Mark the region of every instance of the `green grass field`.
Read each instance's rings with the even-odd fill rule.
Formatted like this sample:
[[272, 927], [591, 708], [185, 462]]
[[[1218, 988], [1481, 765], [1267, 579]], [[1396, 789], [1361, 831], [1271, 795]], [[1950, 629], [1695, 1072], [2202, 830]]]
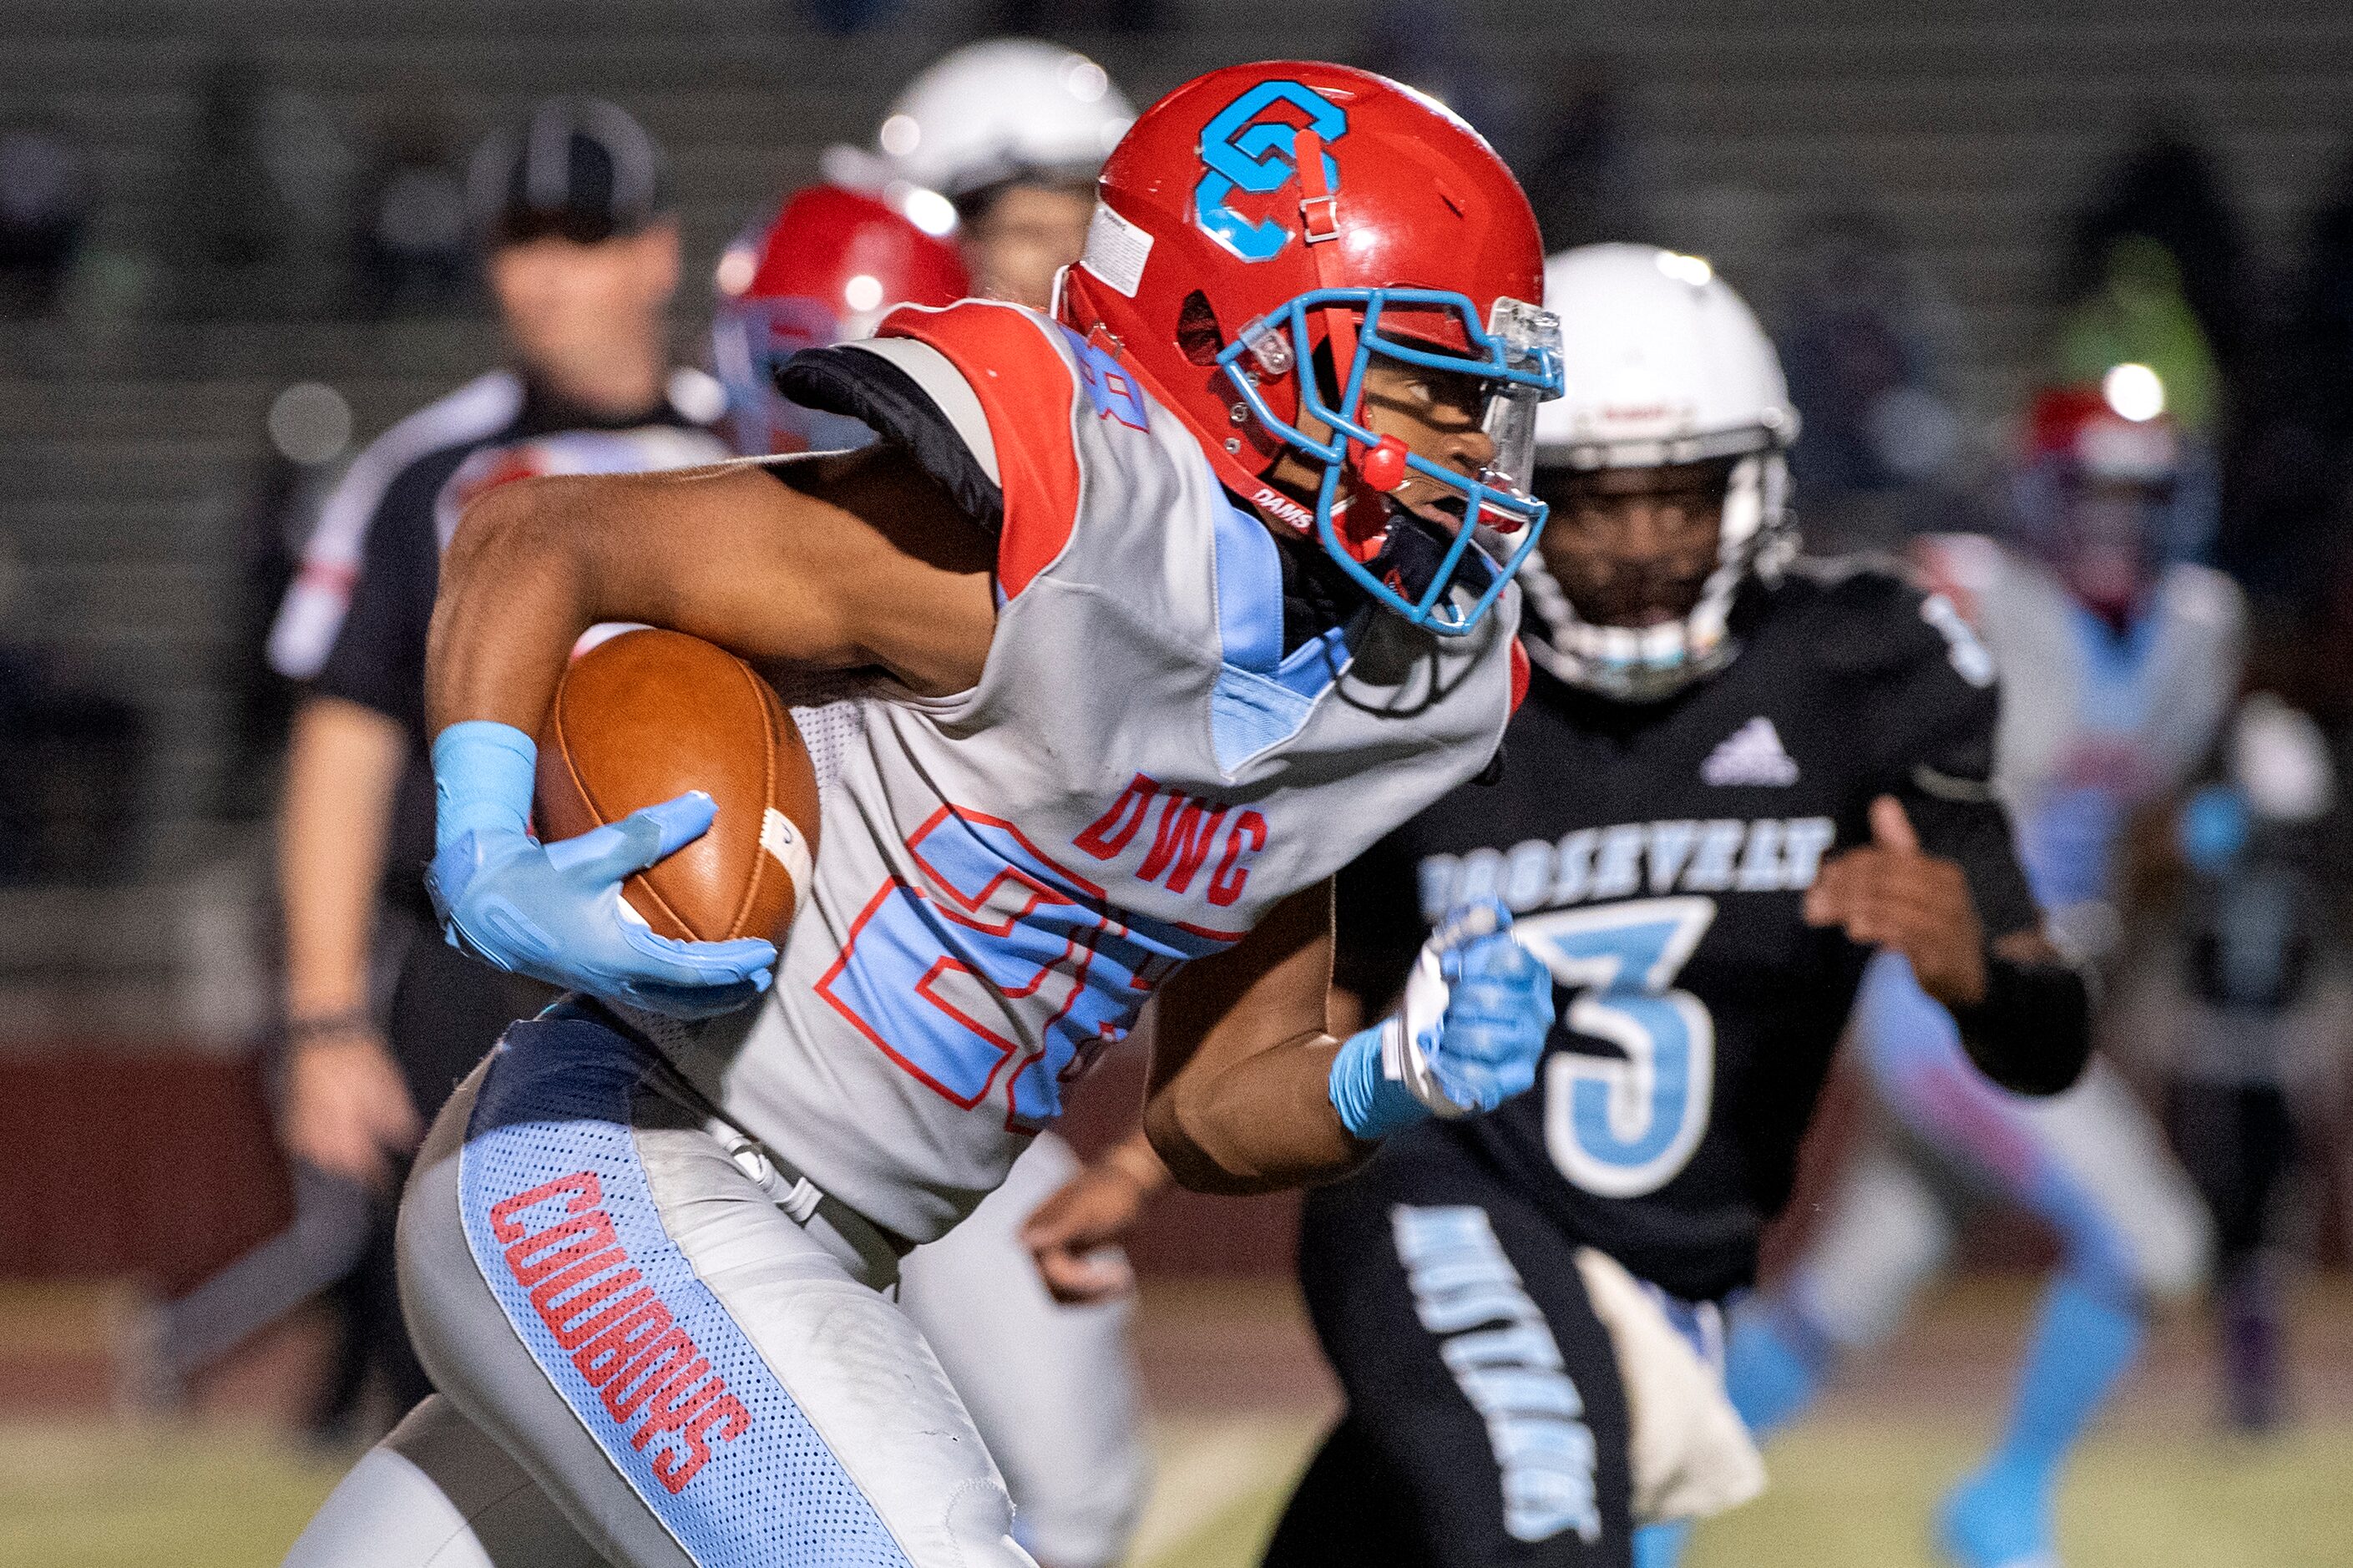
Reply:
[[[2083, 1456], [2063, 1503], [2060, 1541], [2068, 1568], [2343, 1568], [2353, 1563], [2353, 1429], [2300, 1432], [2258, 1447], [2199, 1436], [2167, 1438], [2139, 1432], [2097, 1439]], [[1701, 1530], [1689, 1568], [1938, 1568], [1926, 1540], [1926, 1520], [1942, 1488], [1974, 1459], [1979, 1436], [1947, 1422], [1907, 1424], [1829, 1420], [1800, 1428], [1767, 1453], [1773, 1485], [1765, 1497]], [[1138, 1543], [1137, 1568], [1241, 1568], [1254, 1562], [1314, 1434], [1240, 1423], [1228, 1436], [1208, 1427], [1164, 1432], [1161, 1445], [1163, 1489]], [[1253, 1484], [1235, 1487], [1219, 1507], [1198, 1496], [1180, 1507], [1181, 1489], [1217, 1470], [1219, 1449], [1228, 1450], [1231, 1473], [1255, 1463], [1271, 1468]]]
[[[0, 1408], [0, 1568], [270, 1568], [353, 1457], [306, 1450], [283, 1435], [316, 1368], [298, 1326], [225, 1366], [179, 1423], [121, 1425], [105, 1417], [103, 1361], [113, 1320], [105, 1293], [0, 1289], [0, 1387], [50, 1388], [50, 1408], [87, 1412], [69, 1418]], [[2193, 1316], [2162, 1324], [2107, 1425], [2082, 1455], [2063, 1499], [2060, 1538], [2067, 1568], [2353, 1568], [2353, 1282], [2333, 1278], [2301, 1290], [2291, 1339], [2298, 1352], [2292, 1403], [2307, 1423], [2276, 1440], [2254, 1445], [2214, 1435], [2208, 1331]], [[2035, 1281], [2019, 1277], [1972, 1280], [1933, 1297], [1895, 1341], [1852, 1367], [1819, 1415], [1767, 1450], [1772, 1483], [1765, 1498], [1703, 1528], [1689, 1568], [1936, 1568], [1926, 1525], [1940, 1492], [1973, 1462], [1998, 1417], [2033, 1302]], [[1292, 1293], [1281, 1284], [1159, 1284], [1145, 1291], [1135, 1336], [1155, 1426], [1156, 1487], [1131, 1552], [1131, 1568], [1249, 1568], [1337, 1400]], [[59, 1403], [60, 1378], [79, 1366], [81, 1396]]]
[[[0, 1563], [20, 1568], [262, 1568], [276, 1560], [341, 1470], [343, 1460], [309, 1456], [253, 1427], [132, 1428], [99, 1424], [0, 1426]], [[2255, 1447], [2136, 1430], [2100, 1439], [2085, 1453], [2065, 1500], [2061, 1533], [2069, 1568], [2343, 1568], [2353, 1562], [2353, 1429], [2316, 1429]], [[1941, 1486], [1969, 1462], [1976, 1436], [1950, 1422], [1905, 1424], [1851, 1419], [1818, 1422], [1771, 1450], [1774, 1487], [1766, 1498], [1704, 1530], [1691, 1568], [1932, 1568], [1923, 1524]], [[1158, 1434], [1159, 1486], [1137, 1542], [1136, 1568], [1240, 1568], [1251, 1563], [1316, 1433], [1297, 1416], [1173, 1422]]]

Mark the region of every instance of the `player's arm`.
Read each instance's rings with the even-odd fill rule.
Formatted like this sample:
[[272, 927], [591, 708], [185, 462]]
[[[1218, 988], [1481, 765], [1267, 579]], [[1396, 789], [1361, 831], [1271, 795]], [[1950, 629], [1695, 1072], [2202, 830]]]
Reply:
[[294, 715], [280, 813], [277, 872], [285, 931], [284, 993], [288, 1048], [283, 1138], [290, 1151], [321, 1169], [376, 1188], [393, 1179], [391, 1154], [413, 1147], [423, 1129], [401, 1074], [369, 1011], [369, 959], [375, 912], [385, 864], [395, 795], [411, 742], [401, 722], [355, 700], [315, 693], [304, 699]]
[[446, 560], [429, 637], [427, 700], [437, 792], [437, 851], [427, 879], [451, 941], [495, 965], [571, 989], [679, 1016], [703, 1016], [748, 1004], [767, 986], [776, 950], [763, 940], [691, 943], [659, 936], [623, 914], [619, 883], [702, 834], [713, 816], [710, 796], [692, 792], [573, 839], [543, 846], [528, 835], [538, 727], [576, 637], [596, 622], [640, 622], [695, 635], [755, 659], [824, 668], [879, 668], [919, 693], [949, 694], [977, 682], [995, 626], [990, 539], [902, 449], [887, 443], [855, 453], [775, 468], [740, 463], [667, 474], [534, 479], [498, 488], [470, 507]]
[[1926, 847], [1904, 804], [1892, 795], [1879, 796], [1871, 806], [1873, 841], [1827, 861], [1805, 901], [1810, 923], [1841, 927], [1852, 940], [1904, 953], [1923, 990], [1952, 1012], [1969, 1058], [1991, 1080], [2018, 1093], [2053, 1094], [2073, 1084], [2089, 1057], [2090, 994], [2084, 976], [2049, 940], [2038, 918], [1989, 933], [1984, 910], [2003, 901], [2001, 868], [1981, 855], [1977, 867]]
[[1324, 1001], [1331, 971], [1331, 889], [1320, 882], [1278, 903], [1249, 935], [1227, 952], [1192, 963], [1171, 981], [1159, 997], [1144, 1122], [1152, 1147], [1179, 1183], [1197, 1191], [1249, 1194], [1329, 1180], [1347, 1172], [1370, 1152], [1372, 1144], [1350, 1134], [1330, 1096], [1329, 1080], [1343, 1042], [1326, 1032]]
[[897, 447], [881, 445], [839, 457], [790, 465], [727, 464], [671, 473], [535, 479], [493, 489], [468, 509], [445, 559], [428, 650], [427, 715], [433, 732], [462, 721], [491, 721], [535, 730], [577, 636], [596, 622], [637, 621], [702, 637], [747, 658], [828, 669], [879, 666], [918, 692], [942, 696], [977, 680], [994, 625], [991, 541]]
[[1330, 1180], [1352, 1169], [1381, 1137], [1430, 1115], [1458, 1116], [1488, 1109], [1529, 1087], [1553, 1016], [1550, 976], [1507, 934], [1508, 914], [1483, 904], [1450, 920], [1425, 947], [1398, 1014], [1343, 1038], [1331, 1032], [1326, 1006], [1332, 974], [1332, 891], [1322, 882], [1284, 900], [1236, 947], [1182, 970], [1160, 997], [1145, 1120], [1152, 1147], [1182, 1185], [1207, 1192], [1255, 1193]]
[[2090, 994], [2084, 975], [2050, 941], [2019, 862], [2009, 820], [1990, 782], [1999, 698], [1982, 651], [1957, 621], [1901, 618], [1913, 651], [1883, 686], [1881, 768], [1891, 787], [1869, 805], [1870, 841], [1826, 860], [1804, 901], [1810, 923], [1841, 928], [1852, 940], [1904, 953], [1923, 990], [1951, 1011], [1973, 1063], [1994, 1082], [2017, 1092], [2044, 1096], [2067, 1088], [2079, 1077], [2090, 1051]]
[[1021, 1226], [1020, 1238], [1050, 1294], [1060, 1303], [1076, 1305], [1113, 1300], [1134, 1290], [1134, 1271], [1116, 1247], [1140, 1220], [1145, 1203], [1170, 1182], [1169, 1174], [1140, 1125], [1105, 1153], [1079, 1171], [1034, 1210]]

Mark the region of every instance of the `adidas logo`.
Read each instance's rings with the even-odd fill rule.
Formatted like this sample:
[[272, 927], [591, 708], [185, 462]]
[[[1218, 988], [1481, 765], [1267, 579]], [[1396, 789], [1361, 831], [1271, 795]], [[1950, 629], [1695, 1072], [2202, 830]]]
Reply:
[[1799, 781], [1799, 769], [1786, 751], [1771, 721], [1760, 715], [1747, 722], [1721, 742], [1704, 761], [1700, 772], [1704, 783], [1716, 786], [1788, 786]]

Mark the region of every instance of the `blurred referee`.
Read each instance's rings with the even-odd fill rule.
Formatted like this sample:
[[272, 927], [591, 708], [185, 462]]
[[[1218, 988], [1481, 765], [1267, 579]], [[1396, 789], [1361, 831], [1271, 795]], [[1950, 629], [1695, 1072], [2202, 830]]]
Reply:
[[303, 686], [292, 729], [279, 838], [279, 882], [285, 924], [286, 1145], [294, 1158], [372, 1194], [370, 1237], [340, 1285], [348, 1338], [321, 1423], [347, 1419], [372, 1368], [403, 1412], [431, 1388], [406, 1342], [396, 1292], [390, 1224], [408, 1157], [440, 1104], [510, 1020], [537, 1009], [544, 994], [459, 955], [441, 942], [420, 878], [433, 847], [433, 793], [423, 714], [423, 671], [440, 552], [467, 500], [502, 480], [536, 473], [632, 471], [712, 461], [729, 453], [705, 428], [721, 415], [724, 395], [709, 377], [670, 363], [666, 312], [679, 278], [680, 245], [661, 151], [626, 111], [597, 100], [556, 99], [486, 141], [470, 165], [468, 196], [507, 344], [507, 363], [402, 420], [366, 449], [328, 502], [270, 636], [270, 663]]

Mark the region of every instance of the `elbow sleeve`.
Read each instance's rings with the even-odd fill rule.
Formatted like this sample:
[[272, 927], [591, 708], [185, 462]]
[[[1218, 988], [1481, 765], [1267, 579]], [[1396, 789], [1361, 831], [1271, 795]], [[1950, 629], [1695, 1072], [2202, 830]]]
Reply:
[[2057, 1094], [2075, 1083], [2088, 1060], [2091, 1043], [2091, 994], [2084, 975], [2073, 965], [2059, 962], [2021, 963], [1988, 954], [1986, 995], [1977, 1005], [1954, 1011], [1964, 1047], [1976, 1067], [1996, 1084], [2013, 1092], [2038, 1097]]

